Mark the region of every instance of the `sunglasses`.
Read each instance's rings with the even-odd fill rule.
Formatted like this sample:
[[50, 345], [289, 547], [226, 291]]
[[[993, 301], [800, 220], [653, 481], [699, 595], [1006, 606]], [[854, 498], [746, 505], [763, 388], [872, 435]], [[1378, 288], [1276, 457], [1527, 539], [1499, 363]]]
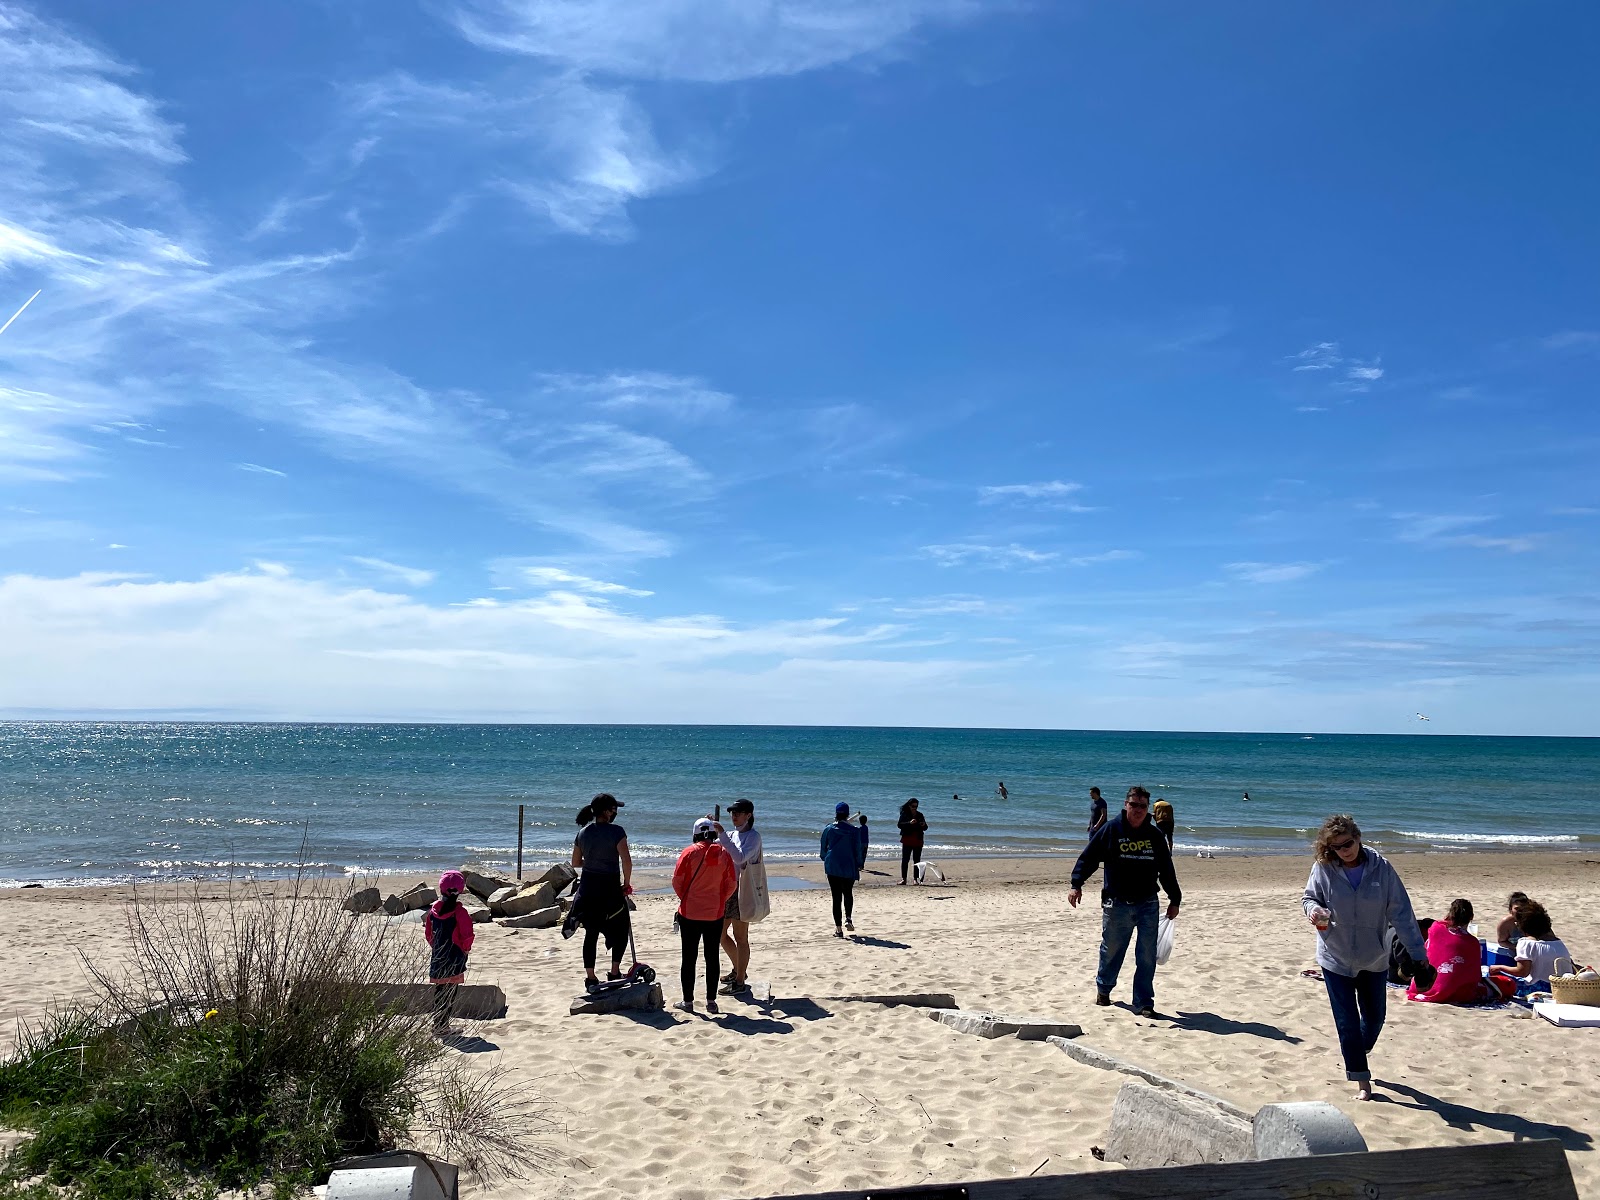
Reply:
[[1350, 848], [1358, 843], [1359, 838], [1353, 838], [1343, 842], [1331, 844], [1331, 848], [1337, 852], [1342, 852]]
[[1125, 804], [1127, 808], [1140, 810], [1147, 809], [1150, 807], [1148, 803], [1144, 802], [1138, 802], [1130, 801]]

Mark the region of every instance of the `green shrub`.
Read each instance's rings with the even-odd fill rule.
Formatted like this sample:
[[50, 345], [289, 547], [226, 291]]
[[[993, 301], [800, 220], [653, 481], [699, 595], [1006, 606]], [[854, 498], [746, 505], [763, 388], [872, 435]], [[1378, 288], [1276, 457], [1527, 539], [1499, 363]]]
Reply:
[[[24, 1196], [20, 1182], [37, 1175], [85, 1200], [170, 1200], [266, 1184], [282, 1195], [321, 1181], [335, 1158], [407, 1144], [417, 1133], [436, 1147], [464, 1153], [480, 1178], [540, 1164], [548, 1153], [529, 1137], [554, 1129], [535, 1094], [446, 1061], [426, 1019], [376, 1004], [371, 985], [414, 980], [423, 958], [420, 938], [400, 938], [386, 921], [354, 918], [333, 897], [319, 896], [297, 879], [286, 897], [235, 897], [212, 906], [198, 897], [162, 906], [137, 895], [127, 917], [134, 951], [131, 973], [116, 977], [89, 963], [102, 998], [96, 1007], [56, 1011], [21, 1031], [15, 1051], [0, 1066], [0, 1121], [33, 1131], [0, 1171], [0, 1200]], [[509, 1136], [484, 1115], [505, 1105], [524, 1118]]]

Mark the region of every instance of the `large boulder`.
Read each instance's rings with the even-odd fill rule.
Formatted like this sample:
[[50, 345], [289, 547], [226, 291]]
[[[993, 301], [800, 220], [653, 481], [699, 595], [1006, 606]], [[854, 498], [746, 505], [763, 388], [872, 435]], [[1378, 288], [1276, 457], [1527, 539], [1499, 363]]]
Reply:
[[462, 871], [469, 892], [481, 900], [489, 900], [495, 892], [507, 887], [515, 888], [516, 882], [509, 878], [480, 872], [464, 867]]
[[416, 911], [427, 908], [438, 899], [438, 894], [434, 889], [424, 884], [420, 884], [400, 896], [406, 907], [406, 911]]
[[577, 880], [579, 872], [568, 863], [557, 863], [546, 870], [531, 882], [538, 884], [551, 883], [556, 893], [563, 891]]
[[463, 908], [467, 910], [474, 924], [483, 923], [490, 921], [492, 914], [489, 907], [475, 896], [469, 894], [461, 897], [460, 903]]
[[499, 915], [507, 917], [517, 917], [556, 905], [556, 889], [553, 884], [547, 882], [525, 887], [510, 898], [501, 900], [497, 905]]
[[501, 925], [513, 928], [542, 928], [553, 927], [561, 922], [562, 914], [560, 907], [556, 905], [500, 920]]
[[398, 916], [408, 911], [406, 902], [400, 895], [391, 894], [383, 900], [381, 907], [383, 911], [390, 916]]
[[368, 887], [355, 891], [343, 901], [342, 907], [346, 911], [357, 914], [370, 914], [379, 910], [383, 905], [383, 898], [380, 889], [376, 887]]

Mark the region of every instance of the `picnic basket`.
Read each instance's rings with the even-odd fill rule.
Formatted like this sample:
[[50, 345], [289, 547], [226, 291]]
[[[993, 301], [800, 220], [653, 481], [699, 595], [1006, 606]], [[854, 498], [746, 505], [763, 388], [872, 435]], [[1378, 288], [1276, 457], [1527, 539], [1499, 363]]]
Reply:
[[[1595, 1006], [1600, 1006], [1600, 979], [1562, 979], [1553, 973], [1550, 982], [1552, 994], [1556, 1003]], [[1575, 974], [1579, 970], [1570, 958], [1559, 958], [1555, 961], [1557, 970], [1563, 962], [1567, 964], [1569, 974]]]

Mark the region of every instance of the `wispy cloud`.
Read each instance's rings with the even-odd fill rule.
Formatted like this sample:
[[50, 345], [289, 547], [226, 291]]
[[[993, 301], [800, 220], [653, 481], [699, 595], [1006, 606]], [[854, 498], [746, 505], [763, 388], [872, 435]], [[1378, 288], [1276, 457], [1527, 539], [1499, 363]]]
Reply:
[[800, 73], [884, 52], [926, 24], [955, 21], [980, 13], [987, 6], [979, 0], [881, 0], [866, 5], [855, 0], [743, 0], [739, 3], [700, 3], [693, 0], [460, 0], [451, 11], [462, 34], [482, 46], [542, 59], [577, 70], [631, 78], [724, 82]]
[[985, 486], [979, 488], [979, 503], [987, 505], [1003, 503], [1023, 503], [1078, 512], [1094, 511], [1089, 507], [1078, 504], [1071, 498], [1083, 489], [1083, 484], [1053, 480], [1044, 482]]
[[1070, 557], [1065, 560], [1066, 565], [1074, 567], [1087, 567], [1106, 563], [1132, 560], [1141, 557], [1138, 551], [1126, 549], [1111, 549], [1101, 552]]
[[[563, 74], [541, 79], [492, 80], [467, 86], [430, 82], [402, 71], [349, 89], [349, 106], [356, 128], [353, 139], [364, 147], [361, 168], [370, 172], [394, 155], [428, 159], [438, 207], [453, 203], [457, 217], [465, 212], [464, 201], [497, 193], [514, 198], [561, 232], [616, 240], [631, 237], [628, 204], [698, 179], [708, 168], [687, 153], [665, 151], [656, 140], [648, 117], [624, 91], [598, 87], [577, 75]], [[484, 174], [484, 163], [493, 163], [493, 174]]]
[[247, 472], [263, 474], [279, 477], [287, 477], [287, 472], [274, 468], [250, 462], [235, 463], [236, 468]]
[[[1364, 360], [1345, 356], [1339, 342], [1327, 341], [1313, 344], [1289, 358], [1294, 372], [1327, 373], [1332, 387], [1339, 391], [1362, 392], [1370, 391], [1372, 385], [1385, 376], [1380, 359]], [[1304, 411], [1316, 411], [1307, 407]]]
[[1553, 334], [1541, 339], [1540, 344], [1544, 349], [1555, 351], [1590, 350], [1600, 350], [1600, 331], [1586, 330], [1568, 330]]
[[387, 578], [395, 580], [411, 587], [425, 587], [437, 578], [437, 573], [430, 570], [409, 567], [378, 558], [361, 556], [349, 556], [351, 561], [367, 568]]
[[968, 565], [1002, 568], [1021, 566], [1042, 566], [1055, 561], [1061, 556], [1056, 552], [1035, 550], [1015, 543], [1000, 545], [967, 542], [929, 545], [922, 547], [922, 553], [940, 566], [949, 567]]
[[562, 589], [598, 595], [622, 595], [641, 598], [653, 595], [652, 591], [635, 588], [571, 572], [560, 568], [543, 566], [529, 566], [521, 568], [522, 578], [531, 586], [556, 590]]
[[599, 375], [548, 374], [541, 377], [543, 391], [547, 396], [576, 398], [601, 410], [619, 413], [658, 413], [675, 419], [690, 421], [721, 415], [733, 409], [734, 397], [710, 386], [703, 379], [647, 371], [643, 372], [622, 372]]
[[1475, 532], [1476, 527], [1492, 522], [1496, 517], [1481, 515], [1400, 513], [1393, 518], [1402, 524], [1397, 536], [1399, 541], [1436, 546], [1461, 546], [1514, 553], [1526, 553], [1538, 549], [1544, 539], [1542, 534], [1499, 536]]
[[1225, 569], [1243, 581], [1261, 584], [1293, 582], [1306, 578], [1324, 568], [1327, 564], [1319, 562], [1268, 563], [1258, 562], [1235, 562], [1225, 564]]
[[952, 595], [905, 601], [894, 605], [891, 611], [898, 615], [921, 616], [955, 615], [964, 616], [987, 616], [1008, 615], [1016, 611], [1016, 606], [978, 596], [962, 595]]

